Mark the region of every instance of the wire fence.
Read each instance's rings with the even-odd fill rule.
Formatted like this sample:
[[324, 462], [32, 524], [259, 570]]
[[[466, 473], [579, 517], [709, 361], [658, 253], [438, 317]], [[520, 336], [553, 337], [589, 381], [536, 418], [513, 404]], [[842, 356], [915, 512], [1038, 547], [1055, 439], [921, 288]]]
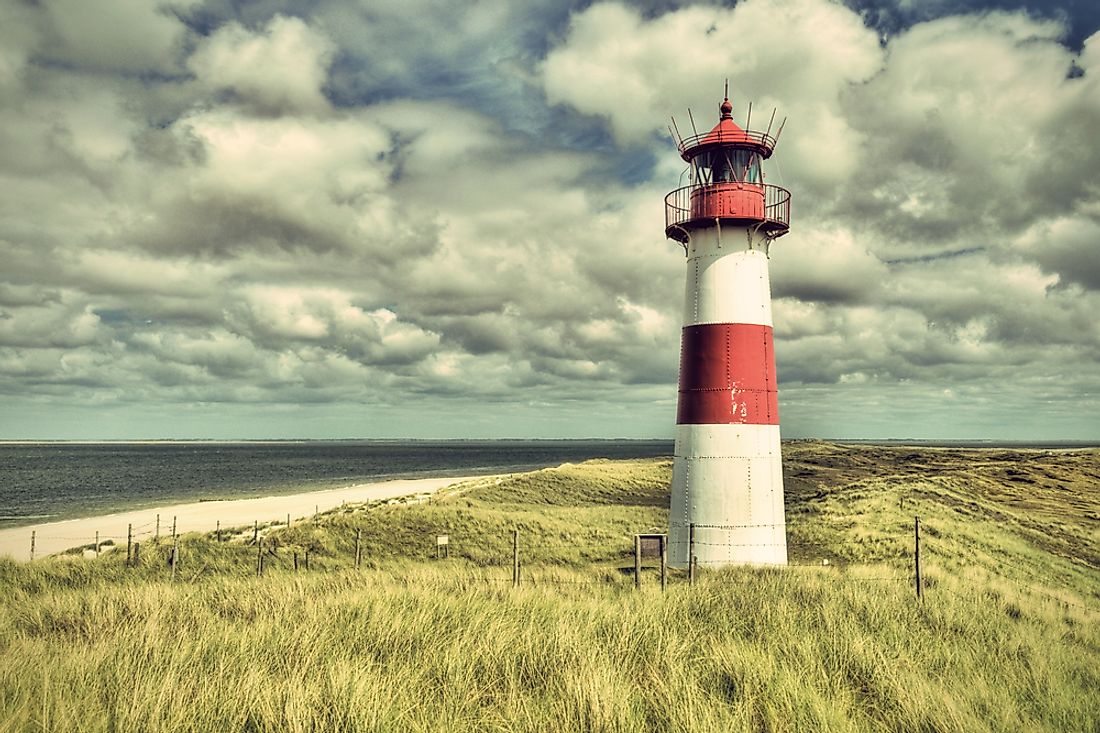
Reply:
[[[967, 593], [941, 581], [941, 573], [929, 577], [925, 565], [929, 556], [920, 518], [914, 517], [912, 534], [898, 535], [896, 524], [884, 538], [859, 540], [860, 548], [878, 551], [874, 561], [853, 561], [838, 555], [829, 545], [793, 537], [787, 540], [788, 524], [683, 525], [672, 529], [687, 530], [687, 555], [669, 564], [669, 534], [659, 533], [557, 539], [534, 532], [524, 540], [518, 530], [499, 536], [428, 527], [396, 534], [387, 526], [374, 540], [384, 539], [392, 548], [380, 557], [452, 561], [449, 570], [458, 582], [537, 587], [593, 587], [632, 584], [640, 588], [644, 577], [658, 578], [662, 589], [673, 583], [695, 585], [697, 571], [741, 565], [833, 571], [846, 583], [907, 585], [917, 601], [924, 601], [930, 590], [968, 599], [997, 595], [986, 588]], [[194, 581], [202, 577], [242, 572], [261, 577], [274, 570], [293, 572], [330, 572], [362, 568], [367, 548], [362, 528], [340, 527], [299, 520], [272, 521], [207, 529], [195, 533], [217, 544], [253, 552], [252, 561], [215, 565], [206, 560], [197, 569], [180, 553], [184, 534], [174, 518], [160, 517], [140, 525], [129, 525], [125, 534], [99, 534], [89, 537], [30, 534], [30, 558], [33, 562], [39, 540], [79, 543], [66, 552], [95, 556], [125, 552], [124, 566], [129, 569], [161, 567], [175, 580]], [[1057, 587], [1014, 564], [1013, 568], [1033, 583], [990, 570], [991, 576], [1024, 592], [1033, 593], [1061, 605], [1091, 612], [1100, 611], [1100, 605], [1071, 587]], [[336, 547], [319, 547], [308, 537], [294, 537], [285, 531], [295, 527], [345, 533]], [[746, 530], [772, 533], [778, 542], [714, 541], [724, 531], [734, 538]], [[591, 579], [561, 578], [554, 573], [577, 570], [587, 560]], [[697, 529], [710, 532], [708, 539], [697, 538]], [[371, 567], [377, 568], [378, 557], [370, 556]], [[775, 561], [760, 562], [761, 552]], [[512, 569], [510, 573], [497, 575], [503, 567]]]

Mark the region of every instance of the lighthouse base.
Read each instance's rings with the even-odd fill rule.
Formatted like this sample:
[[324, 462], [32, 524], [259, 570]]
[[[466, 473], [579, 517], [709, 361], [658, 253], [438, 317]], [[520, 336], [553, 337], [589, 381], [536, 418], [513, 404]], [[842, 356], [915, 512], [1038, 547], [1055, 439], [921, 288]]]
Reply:
[[[787, 561], [780, 437], [779, 425], [735, 424], [686, 424], [677, 426], [670, 512], [669, 563], [672, 567], [686, 568], [693, 553], [699, 566], [714, 568], [729, 565], [785, 565]], [[692, 523], [694, 527], [694, 544], [691, 540]]]

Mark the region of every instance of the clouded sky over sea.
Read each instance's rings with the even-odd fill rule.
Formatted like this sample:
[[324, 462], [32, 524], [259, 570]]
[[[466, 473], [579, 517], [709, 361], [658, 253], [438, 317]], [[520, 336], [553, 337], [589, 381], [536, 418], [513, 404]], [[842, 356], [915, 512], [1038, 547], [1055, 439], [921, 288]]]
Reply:
[[665, 129], [670, 115], [711, 127], [727, 76], [738, 122], [753, 102], [753, 127], [765, 127], [772, 107], [789, 120], [766, 174], [793, 193], [792, 230], [770, 250], [783, 436], [1056, 439], [1100, 439], [1100, 4], [1087, 0], [1024, 3], [1007, 0], [743, 0], [738, 3], [506, 1], [499, 2], [0, 0], [0, 439], [367, 437], [672, 437], [684, 278], [683, 250], [663, 236], [663, 196], [680, 185], [681, 163]]

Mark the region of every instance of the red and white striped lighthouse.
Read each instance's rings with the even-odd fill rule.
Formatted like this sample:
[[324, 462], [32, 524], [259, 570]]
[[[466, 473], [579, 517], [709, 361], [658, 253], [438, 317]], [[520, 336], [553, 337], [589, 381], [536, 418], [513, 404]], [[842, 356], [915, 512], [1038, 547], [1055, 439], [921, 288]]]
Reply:
[[676, 442], [670, 510], [670, 564], [684, 568], [693, 555], [701, 567], [718, 567], [730, 564], [784, 565], [787, 561], [781, 454], [768, 261], [770, 243], [789, 230], [790, 192], [764, 182], [762, 163], [771, 156], [778, 135], [742, 129], [734, 120], [728, 96], [721, 104], [719, 122], [711, 131], [678, 140], [680, 153], [689, 166], [690, 184], [666, 196], [666, 235], [684, 246], [687, 258], [686, 293], [682, 331]]

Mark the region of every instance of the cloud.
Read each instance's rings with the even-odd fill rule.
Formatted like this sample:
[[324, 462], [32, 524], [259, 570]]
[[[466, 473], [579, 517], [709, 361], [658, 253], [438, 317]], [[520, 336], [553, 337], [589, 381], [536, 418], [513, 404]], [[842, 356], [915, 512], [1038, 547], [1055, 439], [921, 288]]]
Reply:
[[229, 92], [233, 101], [270, 113], [287, 112], [322, 112], [329, 107], [323, 88], [335, 49], [331, 41], [298, 18], [275, 15], [261, 32], [251, 32], [236, 21], [225, 24], [201, 42], [188, 60], [188, 66], [197, 76], [200, 84], [210, 90]]
[[[415, 427], [425, 405], [455, 432], [476, 423], [482, 434], [670, 434], [672, 424], [684, 278], [682, 250], [663, 239], [662, 197], [677, 185], [682, 164], [663, 132], [668, 116], [691, 106], [700, 128], [714, 123], [723, 81], [728, 75], [738, 120], [766, 128], [772, 107], [790, 118], [767, 174], [793, 192], [793, 231], [771, 247], [777, 353], [787, 434], [893, 431], [891, 414], [924, 431], [941, 430], [947, 409], [960, 425], [1002, 426], [1008, 405], [1022, 405], [1046, 431], [1087, 429], [1066, 410], [1091, 408], [1100, 349], [1100, 278], [1092, 257], [1100, 231], [1100, 164], [1092, 137], [1100, 125], [1100, 35], [1088, 39], [1077, 54], [1062, 44], [1063, 25], [1014, 13], [938, 17], [882, 36], [854, 11], [827, 0], [745, 0], [730, 8], [674, 3], [596, 3], [577, 10], [550, 1], [444, 8], [421, 3], [360, 6], [329, 2], [292, 12], [285, 3], [107, 4], [103, 18], [129, 12], [130, 24], [89, 21], [85, 38], [73, 35], [84, 10], [59, 18], [66, 5], [18, 4], [0, 9], [0, 186], [0, 413], [28, 418], [80, 404], [117, 410], [119, 426], [159, 405], [169, 415], [213, 405], [211, 415], [250, 415], [233, 435], [269, 433], [264, 406], [310, 406], [320, 433], [367, 434]], [[21, 428], [9, 417], [0, 432], [15, 435]]]
[[42, 41], [37, 50], [44, 60], [68, 64], [80, 69], [132, 73], [149, 72], [170, 73], [177, 70], [186, 30], [172, 14], [166, 3], [155, 3], [144, 0], [105, 0], [89, 3], [78, 0], [52, 0], [43, 4], [44, 12], [37, 17]]
[[[697, 123], [704, 126], [719, 102], [724, 78], [733, 80], [732, 95], [739, 120], [746, 118], [748, 101], [755, 101], [757, 125], [765, 126], [773, 104], [782, 107], [782, 113], [818, 111], [814, 116], [799, 115], [802, 120], [814, 119], [815, 130], [824, 125], [825, 143], [814, 152], [831, 157], [836, 146], [850, 145], [843, 119], [820, 116], [833, 110], [839, 93], [851, 83], [865, 81], [880, 69], [882, 54], [876, 34], [865, 27], [856, 15], [837, 4], [815, 0], [791, 0], [783, 2], [752, 0], [731, 8], [691, 7], [646, 20], [639, 11], [617, 3], [598, 3], [573, 17], [566, 42], [549, 53], [542, 69], [549, 101], [570, 105], [583, 112], [605, 117], [621, 140], [639, 140], [664, 132], [671, 112], [685, 124], [683, 109], [690, 106], [700, 111]], [[829, 170], [836, 161], [829, 157], [820, 164]], [[714, 100], [714, 107], [700, 108], [701, 100]]]

